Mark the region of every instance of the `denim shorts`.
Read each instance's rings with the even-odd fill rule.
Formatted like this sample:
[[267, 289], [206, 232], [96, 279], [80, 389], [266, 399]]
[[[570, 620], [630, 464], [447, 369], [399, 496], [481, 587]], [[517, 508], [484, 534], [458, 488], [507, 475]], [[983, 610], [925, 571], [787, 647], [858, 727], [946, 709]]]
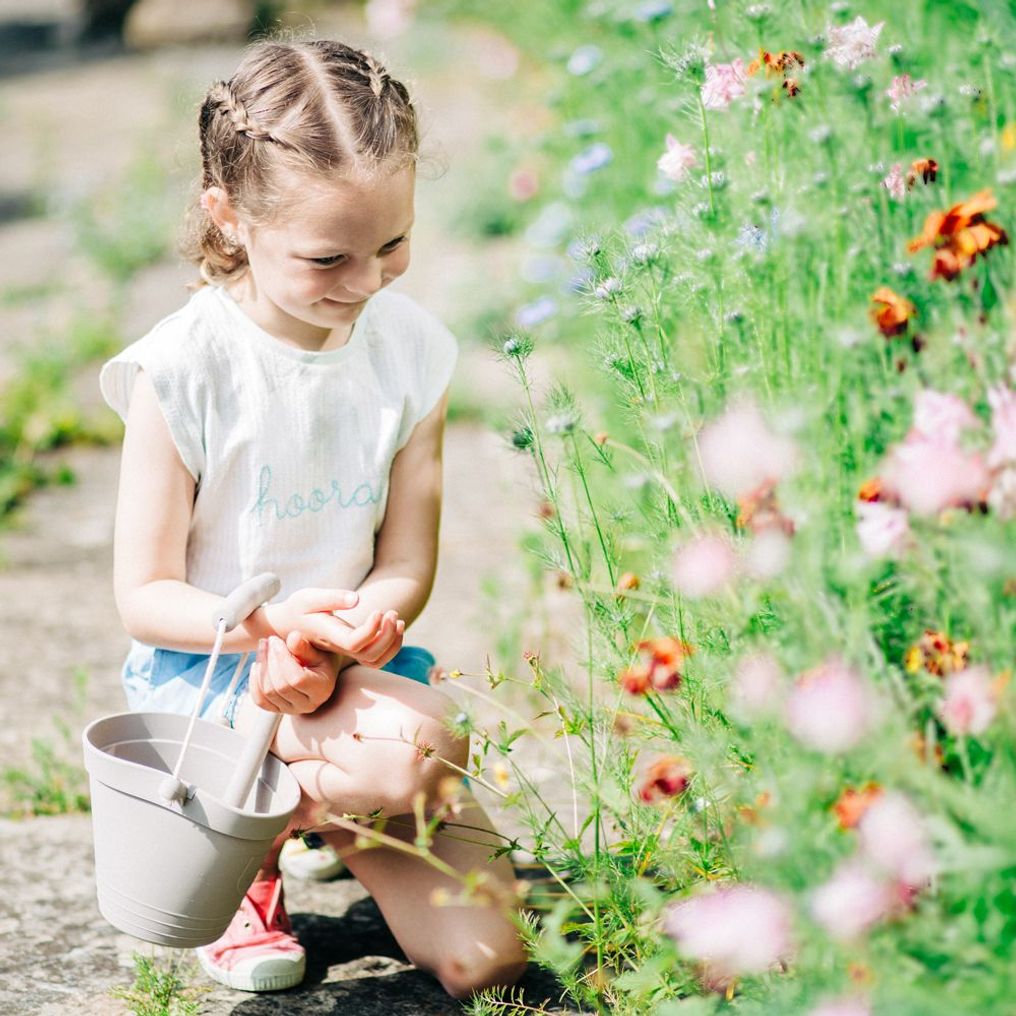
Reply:
[[[133, 711], [167, 712], [189, 715], [195, 707], [209, 658], [208, 654], [193, 654], [152, 647], [134, 640], [122, 670], [122, 681], [129, 709]], [[252, 651], [247, 657], [232, 690], [230, 686], [244, 654], [220, 654], [200, 716], [214, 720], [221, 715], [232, 727], [239, 703], [247, 691], [249, 673], [255, 655]], [[422, 683], [428, 683], [428, 672], [435, 662], [435, 658], [427, 649], [416, 646], [403, 646], [392, 660], [381, 669]]]

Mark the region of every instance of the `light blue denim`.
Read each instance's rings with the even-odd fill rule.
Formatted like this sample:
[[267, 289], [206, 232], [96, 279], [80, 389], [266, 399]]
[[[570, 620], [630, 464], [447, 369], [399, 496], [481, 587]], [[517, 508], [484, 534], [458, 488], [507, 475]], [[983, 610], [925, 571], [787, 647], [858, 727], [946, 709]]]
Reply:
[[[122, 681], [129, 709], [133, 711], [167, 712], [189, 715], [195, 707], [209, 657], [208, 654], [192, 654], [153, 647], [134, 641], [123, 666]], [[200, 716], [214, 718], [221, 713], [232, 727], [240, 700], [246, 694], [250, 668], [254, 660], [254, 652], [249, 655], [239, 678], [227, 701], [226, 694], [242, 654], [220, 654]], [[403, 646], [395, 657], [380, 669], [426, 684], [429, 668], [435, 664], [435, 657], [424, 647]]]

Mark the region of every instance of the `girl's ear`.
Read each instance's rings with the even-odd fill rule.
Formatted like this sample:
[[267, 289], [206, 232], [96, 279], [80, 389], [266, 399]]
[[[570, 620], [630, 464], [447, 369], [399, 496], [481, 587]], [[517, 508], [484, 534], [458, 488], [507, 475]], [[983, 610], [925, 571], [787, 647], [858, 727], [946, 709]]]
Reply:
[[229, 200], [227, 193], [222, 187], [213, 186], [203, 191], [200, 200], [201, 207], [207, 212], [221, 232], [229, 239], [234, 242], [239, 242], [239, 219]]

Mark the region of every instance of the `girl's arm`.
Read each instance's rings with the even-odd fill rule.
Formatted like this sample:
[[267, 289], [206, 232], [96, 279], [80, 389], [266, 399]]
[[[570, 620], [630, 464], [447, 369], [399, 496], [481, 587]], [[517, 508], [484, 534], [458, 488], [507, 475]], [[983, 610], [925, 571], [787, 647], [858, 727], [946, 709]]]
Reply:
[[[353, 625], [360, 623], [375, 610], [395, 610], [407, 626], [422, 612], [431, 591], [436, 570], [442, 494], [442, 444], [448, 397], [447, 390], [432, 411], [417, 424], [409, 440], [394, 459], [390, 475], [388, 498], [384, 520], [376, 538], [374, 566], [358, 589], [359, 601], [352, 609], [339, 610], [339, 615]], [[401, 643], [401, 628], [398, 641], [395, 650]]]
[[[133, 388], [123, 448], [114, 540], [114, 589], [119, 613], [129, 635], [146, 644], [190, 652], [208, 652], [213, 640], [212, 617], [223, 598], [186, 583], [186, 549], [196, 483], [182, 462], [161, 412], [151, 379], [141, 371]], [[259, 639], [277, 635], [285, 640], [292, 631], [299, 631], [316, 644], [333, 651], [359, 652], [376, 638], [383, 619], [378, 612], [367, 611], [364, 622], [353, 630], [348, 622], [332, 617], [329, 611], [357, 604], [357, 594], [342, 590], [302, 590], [283, 602], [260, 609], [226, 636], [222, 647], [227, 653], [256, 649]]]

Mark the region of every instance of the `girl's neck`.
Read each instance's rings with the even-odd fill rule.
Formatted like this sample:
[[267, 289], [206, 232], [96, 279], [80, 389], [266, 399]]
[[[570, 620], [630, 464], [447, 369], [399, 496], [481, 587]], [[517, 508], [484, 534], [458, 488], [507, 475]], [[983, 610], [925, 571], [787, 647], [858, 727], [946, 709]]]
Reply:
[[264, 331], [283, 343], [305, 351], [322, 352], [339, 348], [347, 344], [352, 334], [354, 323], [330, 329], [297, 319], [283, 310], [261, 294], [248, 270], [238, 279], [227, 284], [223, 288], [245, 315]]

